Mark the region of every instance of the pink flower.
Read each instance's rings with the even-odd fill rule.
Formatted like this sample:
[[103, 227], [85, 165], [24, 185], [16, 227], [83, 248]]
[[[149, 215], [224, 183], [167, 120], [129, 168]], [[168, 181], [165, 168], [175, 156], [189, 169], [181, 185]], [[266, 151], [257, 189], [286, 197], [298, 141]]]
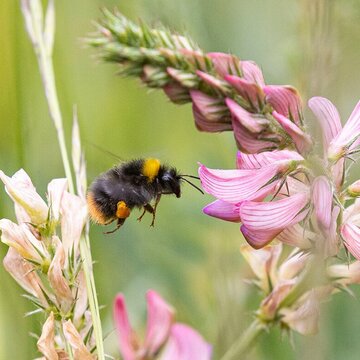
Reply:
[[164, 349], [160, 356], [160, 360], [189, 360], [191, 355], [196, 355], [196, 359], [201, 359], [208, 360], [211, 356], [211, 351], [209, 351], [209, 346], [196, 331], [185, 325], [174, 323], [174, 309], [169, 305], [154, 291], [150, 290], [147, 294], [148, 316], [148, 320], [144, 343], [140, 342], [137, 336], [131, 327], [128, 317], [124, 296], [120, 294], [116, 297], [114, 305], [114, 318], [119, 338], [120, 350], [124, 360], [145, 360], [158, 358], [158, 354]]

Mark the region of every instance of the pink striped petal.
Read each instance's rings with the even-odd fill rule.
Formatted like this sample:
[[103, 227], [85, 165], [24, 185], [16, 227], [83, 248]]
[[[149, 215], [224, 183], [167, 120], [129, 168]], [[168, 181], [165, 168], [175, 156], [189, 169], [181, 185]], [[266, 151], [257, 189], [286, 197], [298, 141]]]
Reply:
[[232, 130], [232, 124], [226, 121], [226, 119], [221, 119], [221, 121], [209, 121], [206, 117], [202, 115], [197, 107], [193, 104], [193, 114], [196, 128], [200, 131], [207, 132], [212, 132], [210, 133], [228, 131]]
[[236, 205], [220, 200], [216, 200], [205, 207], [203, 208], [203, 212], [208, 215], [217, 218], [227, 221], [234, 222], [240, 222], [239, 207], [240, 206]]
[[263, 89], [266, 96], [266, 101], [272, 106], [275, 111], [292, 120], [295, 124], [300, 125], [302, 118], [302, 107], [301, 100], [300, 96], [298, 92], [294, 87], [288, 86], [269, 85], [264, 87]]
[[248, 101], [251, 106], [252, 107], [259, 111], [262, 109], [264, 101], [265, 96], [263, 91], [260, 86], [255, 83], [236, 76], [230, 75], [226, 75], [225, 79], [237, 92], [241, 97]]
[[301, 193], [277, 201], [269, 202], [264, 202], [244, 201], [240, 207], [240, 215], [243, 225], [241, 228], [243, 235], [250, 245], [256, 248], [261, 248], [270, 242], [282, 231], [286, 228], [292, 226], [304, 219], [307, 213], [308, 212], [304, 210], [308, 202], [308, 193]]
[[160, 360], [210, 360], [212, 351], [211, 346], [207, 343], [205, 341], [200, 334], [188, 326], [180, 323], [174, 324], [171, 330], [171, 334], [163, 353], [160, 357]]
[[207, 55], [211, 60], [214, 66], [215, 70], [217, 74], [224, 78], [227, 74], [238, 74], [240, 71], [240, 62], [238, 58], [236, 56], [224, 53], [216, 52], [212, 52], [207, 54]]
[[[234, 204], [238, 204], [242, 201], [252, 199], [262, 199], [272, 192], [281, 178], [279, 175], [283, 170], [283, 164], [274, 164], [258, 170], [216, 170], [207, 168], [203, 165], [200, 165], [199, 170], [199, 174], [203, 188], [206, 192], [221, 200]], [[273, 179], [272, 183], [267, 184], [272, 180]]]
[[301, 129], [287, 118], [284, 116], [274, 111], [272, 114], [274, 117], [293, 140], [295, 145], [297, 149], [300, 153], [304, 153], [308, 152], [311, 148], [312, 146], [312, 142], [310, 136], [302, 131]]
[[319, 227], [323, 233], [327, 232], [330, 229], [331, 223], [333, 192], [329, 182], [325, 176], [319, 176], [314, 180], [312, 190], [312, 201], [314, 208], [315, 216]]
[[268, 165], [275, 164], [273, 163], [286, 160], [290, 160], [301, 161], [305, 159], [296, 151], [284, 150], [275, 150], [273, 151], [269, 151], [256, 154], [246, 154], [238, 151], [237, 156], [237, 169], [258, 169]]
[[321, 97], [313, 97], [308, 101], [308, 105], [312, 111], [315, 115], [320, 124], [323, 133], [323, 137], [324, 149], [328, 150], [327, 149], [333, 139], [338, 135], [342, 128], [340, 117], [338, 111], [331, 101], [325, 98]]
[[166, 94], [170, 101], [171, 101], [176, 104], [183, 104], [191, 101], [188, 90], [184, 87], [177, 83], [173, 82], [164, 86], [163, 89], [164, 93]]
[[344, 243], [348, 251], [358, 260], [360, 260], [360, 231], [359, 227], [358, 227], [352, 223], [348, 222], [341, 227], [341, 234], [345, 241]]
[[353, 111], [343, 128], [338, 134], [331, 142], [328, 151], [328, 155], [329, 159], [335, 161], [357, 147], [360, 143], [360, 101], [359, 101]]
[[297, 247], [301, 249], [309, 249], [312, 247], [312, 243], [317, 239], [317, 234], [308, 230], [303, 228], [300, 224], [295, 224], [295, 225], [285, 228], [281, 233], [276, 236], [277, 240], [294, 247]]
[[154, 356], [165, 342], [169, 336], [171, 327], [173, 323], [175, 314], [173, 308], [169, 305], [153, 290], [149, 290], [146, 295], [147, 299], [148, 313], [148, 317], [146, 335], [144, 345], [147, 355]]
[[191, 90], [190, 95], [194, 105], [200, 114], [205, 117], [209, 121], [215, 122], [220, 121], [224, 118], [224, 114], [229, 116], [227, 118], [229, 125], [231, 122], [230, 115], [225, 105], [222, 101], [217, 98], [211, 97], [198, 90]]
[[252, 133], [260, 133], [266, 129], [269, 123], [269, 121], [263, 116], [256, 114], [251, 113], [247, 111], [230, 98], [225, 99], [226, 104], [230, 110], [232, 116], [233, 122], [238, 122], [249, 131]]
[[120, 294], [116, 296], [114, 304], [114, 316], [115, 326], [117, 330], [118, 336], [119, 341], [120, 351], [124, 360], [136, 360], [136, 350], [138, 347], [136, 338], [129, 321], [128, 316], [125, 300], [123, 294]]
[[198, 70], [197, 69], [196, 73], [201, 80], [208, 85], [214, 89], [218, 90], [223, 93], [225, 93], [227, 92], [228, 84], [224, 81], [217, 78], [205, 72]]
[[255, 62], [251, 61], [241, 61], [241, 66], [242, 74], [244, 79], [255, 83], [261, 87], [265, 86], [265, 83], [263, 75], [261, 70], [257, 64]]
[[278, 146], [277, 141], [274, 135], [274, 141], [269, 141], [264, 139], [258, 139], [258, 134], [253, 134], [249, 131], [237, 121], [233, 119], [232, 125], [236, 142], [239, 149], [246, 153], [257, 153], [268, 150], [277, 148]]

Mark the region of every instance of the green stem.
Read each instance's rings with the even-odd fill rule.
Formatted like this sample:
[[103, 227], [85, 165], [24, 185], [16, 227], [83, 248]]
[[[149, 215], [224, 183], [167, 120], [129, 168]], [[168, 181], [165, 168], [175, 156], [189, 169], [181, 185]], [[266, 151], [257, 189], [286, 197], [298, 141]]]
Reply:
[[250, 350], [254, 343], [267, 327], [258, 319], [255, 319], [249, 327], [245, 331], [237, 342], [234, 343], [221, 359], [222, 360], [235, 360], [242, 359], [246, 353]]
[[93, 325], [97, 352], [99, 360], [105, 360], [104, 351], [102, 331], [101, 321], [99, 311], [99, 307], [96, 290], [92, 264], [93, 264], [90, 247], [90, 243], [87, 231], [84, 236], [80, 240], [80, 252], [83, 263], [83, 269], [85, 277], [88, 294], [88, 298], [90, 309], [92, 316]]
[[48, 54], [42, 41], [38, 41], [34, 47], [37, 57], [41, 76], [47, 101], [49, 112], [54, 124], [56, 131], [61, 155], [66, 177], [68, 180], [69, 191], [74, 194], [74, 186], [69, 159], [67, 151], [63, 127], [63, 122], [58, 99], [55, 81], [52, 58], [50, 54]]

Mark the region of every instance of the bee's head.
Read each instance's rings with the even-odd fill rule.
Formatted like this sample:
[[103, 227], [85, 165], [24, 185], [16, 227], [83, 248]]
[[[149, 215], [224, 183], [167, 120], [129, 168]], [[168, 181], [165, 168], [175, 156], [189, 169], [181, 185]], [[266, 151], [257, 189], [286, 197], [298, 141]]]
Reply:
[[171, 193], [175, 194], [178, 199], [181, 195], [181, 188], [180, 183], [181, 179], [179, 175], [177, 173], [176, 169], [172, 168], [170, 169], [165, 169], [159, 177], [159, 181], [162, 188], [164, 192]]

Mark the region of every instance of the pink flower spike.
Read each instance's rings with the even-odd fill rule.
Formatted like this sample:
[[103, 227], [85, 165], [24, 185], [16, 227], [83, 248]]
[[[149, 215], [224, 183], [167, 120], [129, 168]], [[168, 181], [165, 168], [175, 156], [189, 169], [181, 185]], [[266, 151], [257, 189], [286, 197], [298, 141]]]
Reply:
[[167, 339], [170, 333], [171, 326], [173, 325], [175, 312], [173, 308], [169, 305], [153, 290], [149, 290], [147, 293], [148, 318], [147, 325], [146, 336], [144, 344], [144, 348], [146, 349], [146, 354], [151, 357], [155, 355]]
[[319, 176], [314, 180], [312, 190], [312, 202], [314, 207], [315, 215], [320, 230], [324, 233], [328, 232], [330, 228], [331, 224], [332, 207], [333, 193], [329, 182], [325, 176]]
[[261, 70], [257, 64], [255, 62], [251, 61], [241, 61], [241, 66], [242, 74], [244, 79], [255, 83], [261, 87], [265, 86], [265, 83], [263, 75]]
[[127, 310], [124, 297], [122, 294], [116, 296], [114, 304], [114, 318], [119, 340], [120, 351], [124, 359], [125, 360], [136, 360], [136, 349], [138, 346], [138, 344], [128, 318]]
[[242, 233], [249, 244], [255, 248], [261, 248], [270, 242], [282, 231], [286, 228], [294, 225], [304, 219], [308, 211], [305, 209], [309, 199], [308, 193], [300, 193], [277, 201], [267, 202], [244, 201], [240, 207], [240, 215], [243, 225], [241, 228]]
[[236, 205], [220, 200], [216, 200], [205, 207], [203, 208], [203, 212], [208, 215], [217, 218], [227, 221], [234, 222], [240, 222], [239, 207], [240, 206]]
[[188, 326], [178, 323], [172, 326], [171, 333], [169, 340], [161, 356], [160, 355], [160, 360], [210, 360], [212, 351], [211, 346], [207, 343], [205, 341], [200, 334]]
[[296, 151], [284, 150], [275, 150], [273, 151], [269, 151], [256, 154], [245, 154], [238, 150], [237, 157], [237, 169], [258, 169], [268, 165], [275, 164], [273, 163], [286, 160], [290, 160], [301, 161], [305, 159]]
[[273, 109], [287, 118], [291, 119], [296, 125], [300, 125], [302, 120], [302, 107], [300, 95], [294, 87], [288, 86], [270, 85], [264, 87], [263, 90], [266, 96], [266, 100], [273, 108]]
[[338, 134], [331, 142], [329, 146], [328, 153], [328, 158], [332, 161], [336, 161], [356, 148], [360, 143], [360, 101], [359, 101], [353, 111], [343, 128]]
[[360, 260], [360, 228], [355, 225], [351, 223], [345, 223], [341, 228], [341, 234], [345, 241], [345, 245], [349, 252], [358, 260]]
[[265, 94], [264, 93], [260, 86], [255, 83], [236, 76], [231, 75], [227, 75], [224, 79], [237, 91], [242, 98], [249, 102], [250, 106], [260, 111], [263, 106]]
[[207, 168], [203, 165], [200, 164], [199, 173], [202, 185], [205, 191], [219, 199], [233, 204], [237, 204], [245, 200], [262, 199], [272, 192], [281, 179], [281, 174], [287, 170], [289, 164], [279, 163], [281, 164], [274, 164], [261, 169], [249, 170], [216, 170]]
[[207, 55], [211, 60], [218, 75], [219, 75], [224, 78], [227, 74], [239, 75], [240, 69], [240, 61], [234, 56], [229, 54], [218, 52], [211, 52], [213, 53], [208, 53]]
[[233, 122], [238, 122], [249, 131], [252, 133], [260, 133], [266, 129], [269, 123], [269, 121], [263, 116], [251, 113], [242, 108], [242, 107], [230, 98], [225, 99], [226, 104], [230, 110], [232, 116]]
[[338, 135], [342, 128], [340, 117], [338, 111], [331, 101], [325, 98], [321, 97], [313, 97], [308, 101], [308, 105], [316, 117], [319, 122], [322, 129], [323, 137], [323, 142], [324, 148], [326, 151], [328, 147], [333, 139]]
[[284, 116], [275, 111], [273, 111], [272, 115], [289, 135], [292, 139], [298, 151], [302, 154], [308, 152], [311, 148], [313, 144], [311, 139], [309, 135], [305, 133], [296, 125]]

